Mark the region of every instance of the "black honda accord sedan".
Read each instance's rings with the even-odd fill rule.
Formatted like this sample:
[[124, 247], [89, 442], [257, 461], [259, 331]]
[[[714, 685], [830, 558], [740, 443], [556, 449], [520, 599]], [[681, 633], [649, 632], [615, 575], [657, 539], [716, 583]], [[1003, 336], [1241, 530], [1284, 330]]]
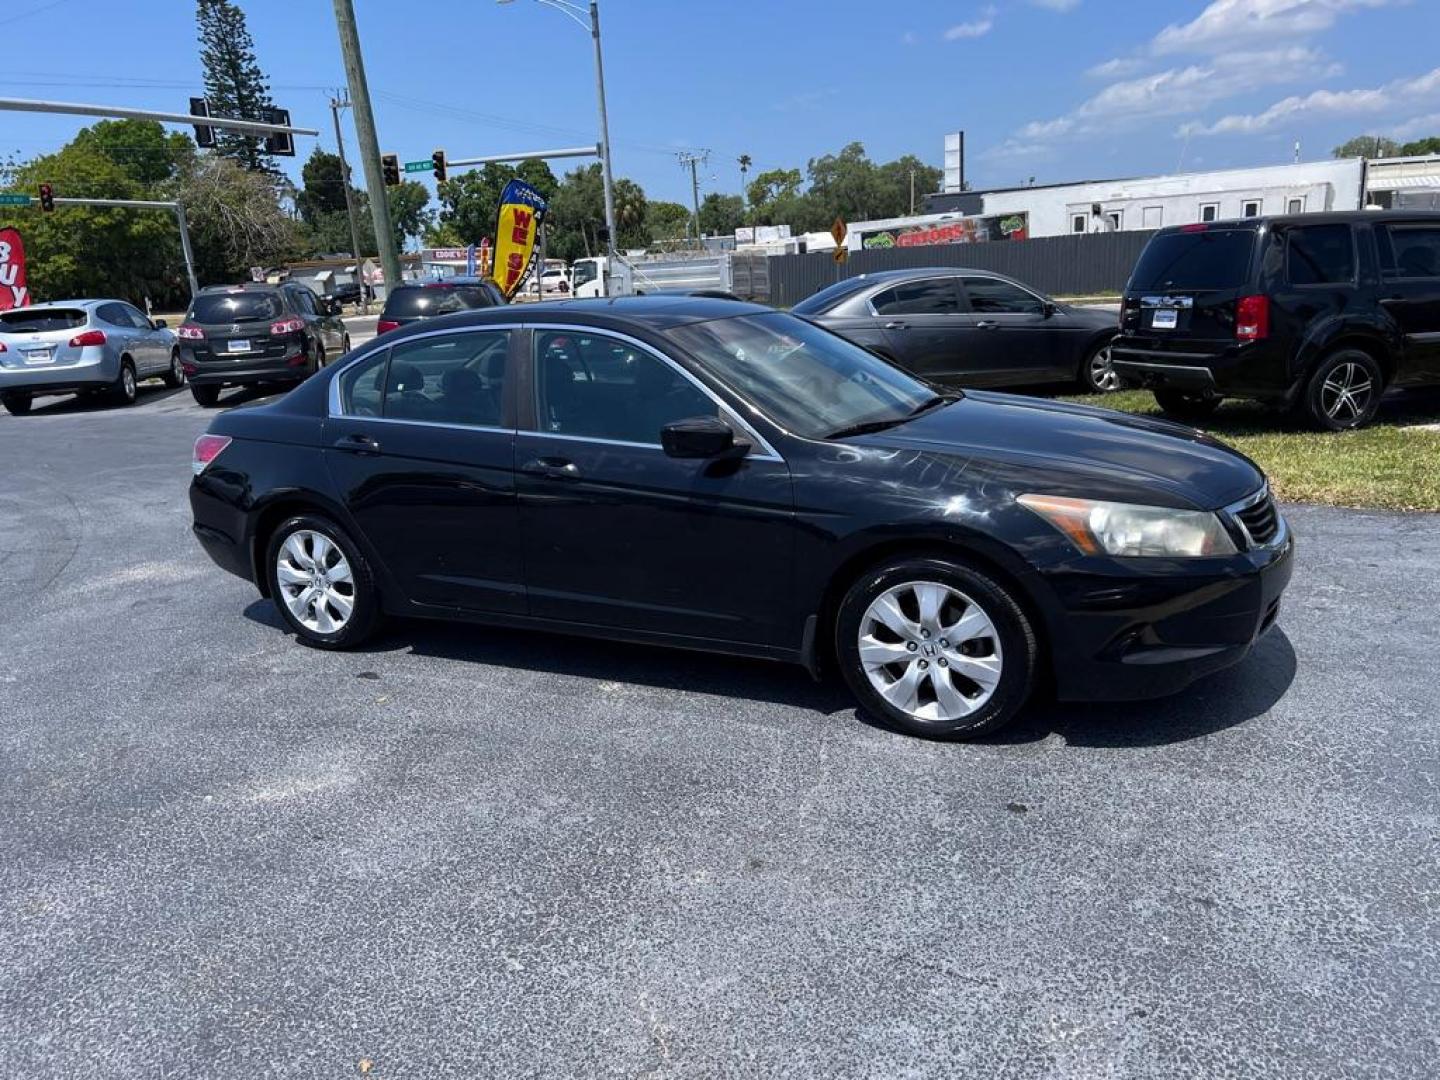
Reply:
[[357, 645], [388, 615], [461, 619], [794, 661], [816, 674], [837, 669], [870, 714], [908, 733], [958, 739], [1003, 726], [1042, 685], [1065, 699], [1122, 699], [1162, 695], [1240, 659], [1272, 624], [1291, 571], [1292, 540], [1259, 469], [1246, 458], [1191, 428], [1089, 408], [981, 392], [943, 393], [815, 324], [751, 304], [704, 298], [654, 297], [542, 304], [460, 313], [397, 331], [349, 354], [275, 403], [223, 413], [196, 443], [191, 497], [196, 537], [219, 566], [253, 581], [303, 643], [327, 649]]

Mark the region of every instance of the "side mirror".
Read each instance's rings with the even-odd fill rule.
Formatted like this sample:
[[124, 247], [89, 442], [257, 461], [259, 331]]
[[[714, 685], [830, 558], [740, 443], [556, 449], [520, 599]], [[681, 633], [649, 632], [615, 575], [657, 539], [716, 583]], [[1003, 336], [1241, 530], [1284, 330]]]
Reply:
[[707, 459], [719, 457], [736, 449], [735, 433], [727, 424], [715, 417], [695, 417], [674, 422], [665, 426], [661, 433], [662, 446], [668, 457], [690, 459]]
[[153, 320], [153, 329], [165, 329], [168, 325], [167, 321], [163, 319], [157, 319]]
[[1043, 317], [1049, 319], [1058, 313], [1058, 306], [1051, 300], [1047, 299], [1043, 301]]

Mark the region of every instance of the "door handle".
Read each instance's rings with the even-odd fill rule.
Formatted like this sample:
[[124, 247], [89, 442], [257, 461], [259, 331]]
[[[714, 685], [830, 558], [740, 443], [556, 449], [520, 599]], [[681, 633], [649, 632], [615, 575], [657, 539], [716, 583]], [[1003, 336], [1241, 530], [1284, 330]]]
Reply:
[[335, 448], [343, 451], [361, 454], [378, 454], [381, 449], [380, 443], [370, 435], [357, 433], [344, 436], [333, 444]]
[[884, 324], [884, 329], [891, 330], [902, 330], [908, 328], [906, 323], [899, 321], [889, 321]]
[[982, 330], [991, 330], [998, 329], [999, 325], [996, 321], [981, 320], [976, 322], [975, 327]]
[[580, 469], [568, 459], [548, 457], [531, 460], [521, 467], [521, 471], [526, 474], [550, 479], [565, 480], [579, 479]]

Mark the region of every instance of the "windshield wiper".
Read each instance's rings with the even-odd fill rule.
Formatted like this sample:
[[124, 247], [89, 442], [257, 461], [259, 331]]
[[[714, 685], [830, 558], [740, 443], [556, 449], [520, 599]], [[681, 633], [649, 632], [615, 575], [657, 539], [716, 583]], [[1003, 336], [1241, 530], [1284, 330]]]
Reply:
[[960, 399], [958, 394], [936, 394], [922, 402], [909, 413], [903, 416], [860, 422], [840, 428], [826, 434], [823, 438], [830, 440], [872, 433], [902, 424], [917, 416], [934, 408], [950, 404]]

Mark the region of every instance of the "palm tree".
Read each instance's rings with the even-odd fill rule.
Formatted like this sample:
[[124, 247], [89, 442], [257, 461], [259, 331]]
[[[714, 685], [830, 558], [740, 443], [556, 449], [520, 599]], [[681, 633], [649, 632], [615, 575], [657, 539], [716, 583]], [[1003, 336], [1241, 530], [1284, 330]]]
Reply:
[[742, 154], [738, 159], [742, 183], [741, 190], [742, 206], [746, 204], [747, 199], [746, 188], [746, 175], [753, 159], [747, 154]]

